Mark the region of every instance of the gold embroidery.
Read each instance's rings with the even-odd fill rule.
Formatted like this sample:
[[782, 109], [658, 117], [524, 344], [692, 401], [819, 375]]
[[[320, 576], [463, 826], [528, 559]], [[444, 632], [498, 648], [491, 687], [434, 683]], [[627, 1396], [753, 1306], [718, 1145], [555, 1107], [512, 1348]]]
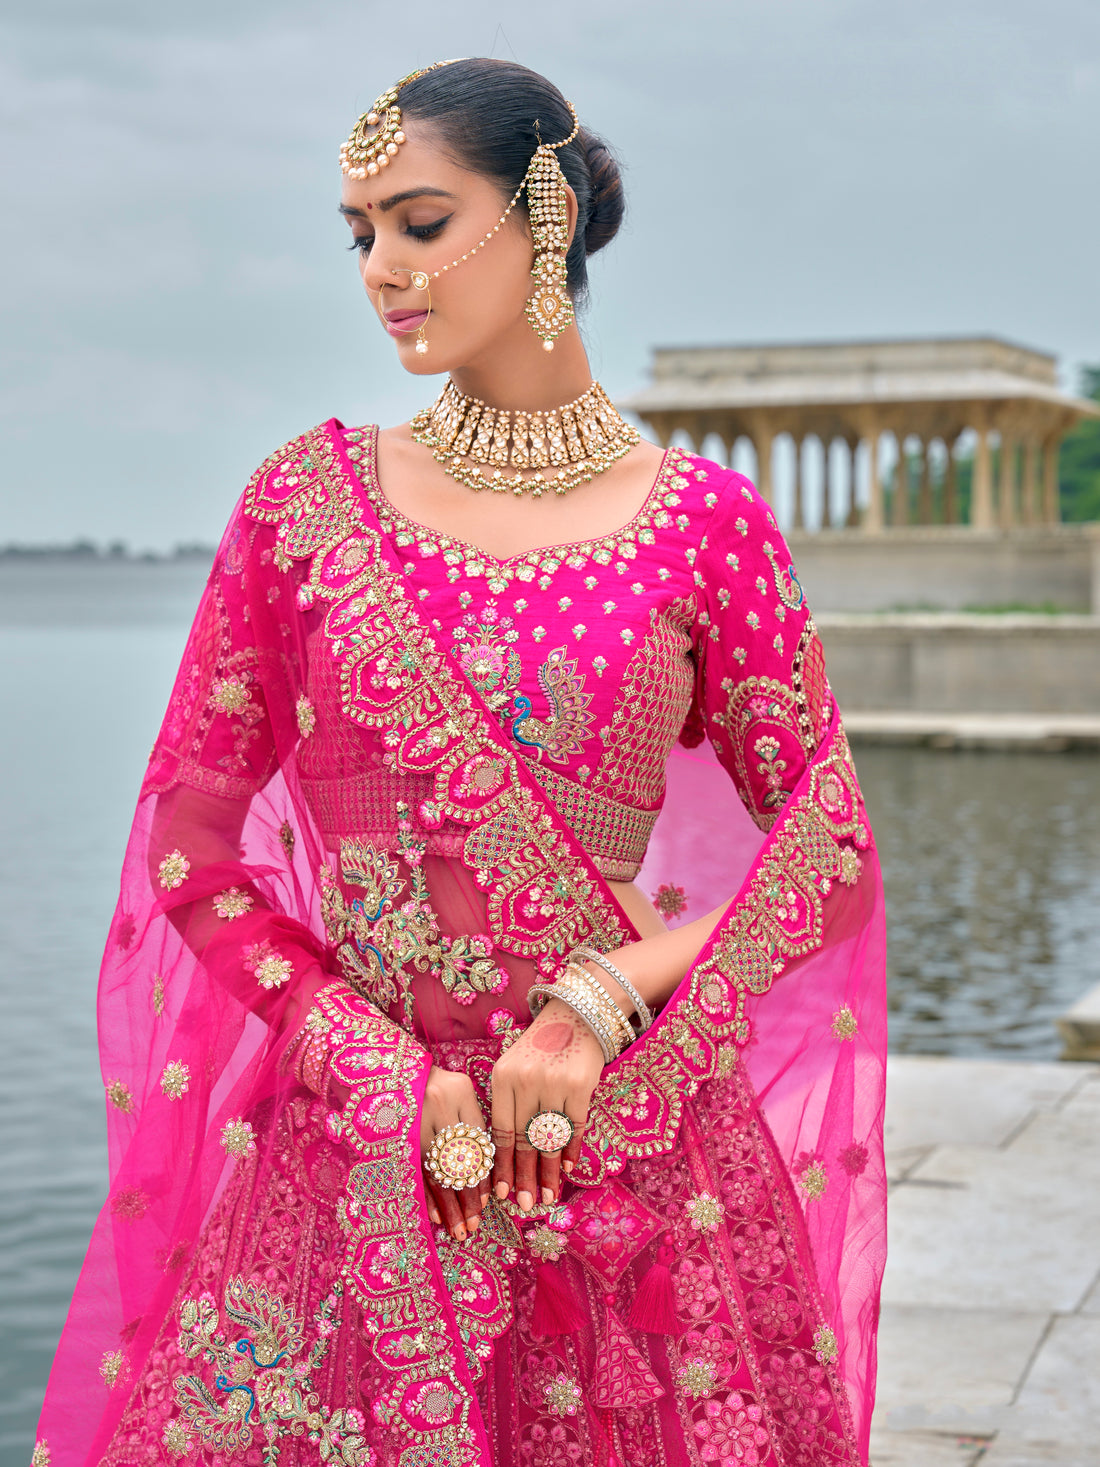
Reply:
[[211, 695], [212, 701], [222, 711], [228, 714], [240, 714], [251, 705], [251, 691], [245, 678], [235, 674], [215, 681], [212, 686]]
[[188, 1091], [190, 1083], [190, 1069], [186, 1063], [179, 1061], [173, 1061], [166, 1065], [160, 1079], [160, 1087], [167, 1098], [174, 1100], [181, 1099]]
[[235, 1118], [226, 1122], [222, 1128], [220, 1142], [229, 1155], [242, 1155], [256, 1151], [255, 1133], [251, 1123], [241, 1118]]
[[559, 1371], [545, 1386], [543, 1392], [548, 1410], [556, 1416], [576, 1415], [583, 1399], [580, 1384], [576, 1377]]
[[838, 1344], [834, 1331], [827, 1326], [821, 1326], [815, 1332], [813, 1342], [814, 1353], [820, 1364], [834, 1364], [838, 1355]]
[[858, 1030], [858, 1022], [852, 1010], [848, 1006], [843, 1006], [834, 1014], [832, 1022], [832, 1032], [839, 1040], [853, 1040]]
[[796, 574], [794, 565], [789, 563], [786, 569], [781, 569], [777, 561], [775, 549], [768, 541], [762, 543], [762, 548], [771, 563], [776, 590], [785, 607], [796, 611], [802, 606], [805, 598], [803, 590]]
[[565, 645], [552, 650], [537, 671], [537, 681], [550, 706], [549, 719], [543, 720], [531, 715], [532, 700], [520, 694], [514, 702], [520, 714], [511, 722], [512, 733], [518, 742], [540, 748], [552, 762], [566, 764], [571, 756], [579, 755], [591, 734], [592, 715], [589, 710], [592, 696], [584, 691], [584, 676], [578, 673], [578, 659], [568, 659]]
[[155, 1015], [159, 1018], [163, 1013], [165, 1005], [165, 988], [163, 976], [157, 972], [153, 977], [152, 1002]]
[[529, 771], [545, 791], [604, 879], [627, 881], [633, 880], [641, 866], [659, 811], [638, 809], [633, 806], [607, 797], [541, 765], [532, 764]]
[[170, 890], [177, 889], [187, 878], [190, 867], [190, 862], [179, 849], [175, 849], [166, 855], [160, 863], [158, 870], [158, 876], [161, 887]]
[[658, 808], [663, 800], [668, 756], [683, 727], [691, 701], [694, 677], [689, 632], [696, 610], [694, 598], [688, 597], [673, 601], [665, 610], [652, 609], [650, 632], [629, 662], [608, 729], [604, 732], [605, 750], [593, 778], [592, 788], [635, 807]]
[[292, 963], [278, 952], [266, 939], [261, 944], [253, 944], [243, 950], [242, 961], [246, 970], [253, 973], [259, 985], [267, 990], [276, 989], [288, 980], [292, 972]]
[[713, 1232], [717, 1231], [725, 1211], [723, 1204], [715, 1197], [707, 1193], [702, 1193], [690, 1199], [686, 1206], [686, 1211], [692, 1228], [700, 1232]]
[[201, 1356], [216, 1372], [213, 1388], [199, 1375], [182, 1375], [176, 1378], [175, 1393], [181, 1412], [173, 1442], [164, 1441], [174, 1453], [188, 1447], [189, 1426], [208, 1451], [235, 1453], [247, 1450], [259, 1436], [266, 1443], [265, 1457], [277, 1461], [279, 1439], [308, 1433], [319, 1446], [321, 1459], [363, 1467], [374, 1458], [363, 1439], [364, 1419], [359, 1410], [322, 1405], [310, 1378], [325, 1358], [334, 1329], [333, 1319], [344, 1288], [337, 1282], [314, 1316], [316, 1338], [304, 1360], [305, 1327], [282, 1299], [254, 1281], [237, 1277], [229, 1279], [224, 1292], [224, 1311], [229, 1328], [222, 1329], [219, 1312], [209, 1295], [185, 1299], [181, 1305], [179, 1347], [187, 1357]]
[[126, 1114], [132, 1113], [133, 1107], [133, 1097], [130, 1089], [123, 1081], [115, 1079], [107, 1082], [105, 1089], [107, 1098], [111, 1105]]
[[295, 833], [289, 821], [283, 821], [279, 831], [279, 838], [288, 858], [292, 860], [296, 841]]
[[254, 904], [254, 899], [250, 894], [236, 887], [232, 887], [216, 895], [213, 899], [214, 910], [221, 919], [230, 920], [246, 915], [250, 912]]
[[304, 693], [299, 695], [296, 705], [296, 720], [301, 736], [308, 739], [314, 731], [316, 725], [317, 717], [314, 707], [309, 698]]
[[[730, 733], [737, 783], [757, 824], [767, 831], [774, 822], [778, 811], [787, 801], [790, 791], [785, 785], [788, 762], [779, 758], [781, 743], [775, 736], [764, 731], [770, 726], [788, 733], [801, 745], [803, 735], [794, 691], [777, 679], [752, 676], [736, 685], [728, 678], [723, 680], [722, 687], [727, 694], [726, 708], [715, 716], [715, 722]], [[751, 802], [760, 782], [752, 776], [762, 774], [765, 791], [762, 801], [754, 809]], [[756, 729], [761, 730], [751, 744], [757, 759], [751, 774], [748, 766], [747, 747]]]
[[117, 1382], [124, 1362], [124, 1357], [122, 1351], [109, 1351], [104, 1354], [100, 1363], [99, 1371], [108, 1389], [113, 1389]]
[[700, 1398], [711, 1394], [715, 1391], [717, 1380], [715, 1362], [697, 1357], [687, 1357], [676, 1372], [676, 1385], [681, 1392], [694, 1398]]
[[36, 1441], [29, 1467], [50, 1467], [51, 1461], [51, 1452], [46, 1438]]

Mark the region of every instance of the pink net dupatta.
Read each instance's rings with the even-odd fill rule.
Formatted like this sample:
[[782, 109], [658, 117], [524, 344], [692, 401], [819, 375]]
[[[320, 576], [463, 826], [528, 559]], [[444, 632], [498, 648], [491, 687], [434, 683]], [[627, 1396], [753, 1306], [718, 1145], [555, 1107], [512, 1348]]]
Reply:
[[[101, 985], [103, 1062], [112, 1128], [112, 1182], [57, 1357], [39, 1435], [42, 1463], [215, 1462], [477, 1464], [766, 1462], [864, 1463], [874, 1377], [874, 1323], [883, 1257], [883, 935], [877, 864], [846, 742], [837, 717], [768, 836], [742, 843], [740, 890], [651, 1032], [608, 1069], [594, 1099], [581, 1161], [562, 1205], [525, 1220], [492, 1203], [475, 1241], [459, 1248], [427, 1225], [418, 1167], [418, 1111], [430, 1062], [467, 1070], [483, 1097], [494, 1056], [524, 1016], [527, 986], [582, 940], [611, 951], [634, 935], [608, 888], [478, 696], [419, 616], [329, 424], [288, 445], [259, 470], [218, 554], [139, 805]], [[320, 834], [320, 795], [347, 778], [384, 793], [389, 831]], [[726, 825], [694, 806], [693, 891], [712, 884], [715, 903], [732, 890]], [[701, 801], [719, 769], [698, 762], [690, 767]], [[650, 853], [656, 864], [676, 840], [668, 815]]]

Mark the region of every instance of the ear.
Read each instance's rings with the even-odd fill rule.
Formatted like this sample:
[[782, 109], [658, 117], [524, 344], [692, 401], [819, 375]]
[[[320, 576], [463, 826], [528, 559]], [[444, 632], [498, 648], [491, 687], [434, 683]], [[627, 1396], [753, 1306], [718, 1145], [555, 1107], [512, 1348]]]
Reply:
[[565, 189], [567, 204], [567, 215], [568, 237], [567, 251], [572, 246], [579, 214], [579, 208], [576, 195], [571, 186], [567, 183]]

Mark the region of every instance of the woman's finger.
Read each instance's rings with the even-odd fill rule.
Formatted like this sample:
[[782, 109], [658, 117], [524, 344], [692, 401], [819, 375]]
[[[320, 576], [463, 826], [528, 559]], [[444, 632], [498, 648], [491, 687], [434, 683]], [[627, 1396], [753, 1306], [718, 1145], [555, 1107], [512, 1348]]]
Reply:
[[[466, 1222], [467, 1233], [471, 1235], [476, 1232], [479, 1225], [482, 1208], [489, 1195], [489, 1179], [487, 1178], [473, 1186], [463, 1189], [457, 1194]], [[459, 1120], [479, 1130], [485, 1130], [485, 1119], [478, 1104], [475, 1093], [471, 1090], [470, 1096], [461, 1103], [459, 1109]]]
[[443, 1221], [438, 1188], [433, 1179], [425, 1172], [424, 1177], [426, 1208], [430, 1221], [437, 1226], [442, 1225]]
[[514, 1178], [515, 1108], [515, 1094], [505, 1078], [494, 1073], [492, 1092], [491, 1134], [496, 1148], [492, 1180], [496, 1196], [503, 1201], [512, 1189]]
[[583, 1135], [587, 1121], [588, 1106], [577, 1104], [575, 1100], [570, 1100], [562, 1107], [574, 1124], [574, 1134], [561, 1153], [561, 1169], [567, 1177], [574, 1167], [579, 1158], [583, 1140]]
[[533, 1148], [527, 1138], [525, 1128], [527, 1123], [542, 1107], [519, 1093], [515, 1103], [516, 1122], [514, 1171], [516, 1201], [522, 1211], [529, 1211], [536, 1200], [536, 1195], [539, 1153]]

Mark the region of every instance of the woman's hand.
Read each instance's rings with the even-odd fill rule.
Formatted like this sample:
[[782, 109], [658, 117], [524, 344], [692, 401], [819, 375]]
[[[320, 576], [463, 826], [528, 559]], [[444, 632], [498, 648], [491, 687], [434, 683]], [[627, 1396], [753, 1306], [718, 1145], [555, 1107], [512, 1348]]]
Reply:
[[[496, 1149], [493, 1177], [497, 1198], [505, 1199], [513, 1186], [520, 1209], [528, 1212], [537, 1198], [546, 1204], [558, 1200], [561, 1170], [570, 1171], [578, 1158], [590, 1099], [601, 1075], [604, 1062], [600, 1045], [591, 1029], [573, 1010], [559, 1000], [550, 999], [532, 1023], [495, 1063], [492, 1078], [492, 1134]], [[533, 1116], [547, 1109], [565, 1113], [576, 1127], [571, 1141], [561, 1152], [539, 1153], [528, 1142], [524, 1128]]]
[[[449, 1126], [463, 1121], [484, 1131], [486, 1124], [473, 1084], [466, 1074], [449, 1071], [433, 1066], [428, 1077], [421, 1117], [420, 1145], [423, 1164], [437, 1134]], [[425, 1170], [425, 1181], [429, 1217], [434, 1224], [445, 1226], [456, 1241], [462, 1241], [478, 1229], [483, 1204], [489, 1197], [489, 1178], [476, 1186], [457, 1191], [440, 1187]]]

